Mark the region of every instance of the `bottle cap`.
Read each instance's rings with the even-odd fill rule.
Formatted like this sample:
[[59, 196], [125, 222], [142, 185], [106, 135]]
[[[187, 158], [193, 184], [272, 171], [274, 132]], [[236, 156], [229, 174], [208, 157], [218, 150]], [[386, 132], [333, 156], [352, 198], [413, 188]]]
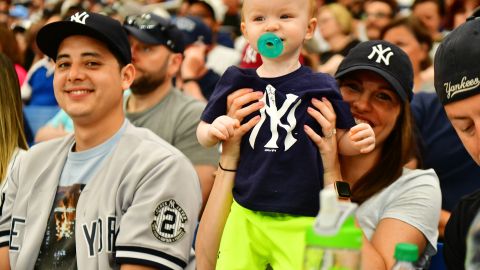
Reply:
[[282, 52], [283, 50], [283, 43], [281, 39], [276, 35], [274, 33], [268, 32], [262, 35], [261, 35], [257, 42], [257, 46], [260, 54], [268, 58], [275, 58], [279, 56]]
[[418, 248], [415, 244], [405, 243], [400, 243], [396, 244], [394, 257], [397, 261], [401, 261], [416, 262], [418, 258]]

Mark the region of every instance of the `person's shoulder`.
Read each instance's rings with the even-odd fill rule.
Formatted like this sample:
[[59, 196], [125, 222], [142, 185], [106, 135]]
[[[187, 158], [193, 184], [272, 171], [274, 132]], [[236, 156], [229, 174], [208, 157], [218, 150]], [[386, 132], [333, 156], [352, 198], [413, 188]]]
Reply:
[[477, 212], [478, 209], [480, 209], [480, 189], [475, 191], [474, 192], [464, 196], [465, 197], [462, 197], [458, 203], [457, 207], [462, 207], [474, 212]]
[[396, 182], [399, 184], [403, 185], [407, 184], [414, 185], [428, 185], [432, 186], [436, 188], [438, 187], [439, 189], [439, 179], [436, 173], [433, 169], [413, 169], [404, 168], [401, 176]]
[[28, 156], [33, 155], [38, 156], [36, 155], [41, 155], [45, 153], [49, 153], [49, 155], [54, 151], [63, 151], [65, 148], [73, 143], [73, 133], [62, 137], [56, 138], [35, 144], [22, 155]]
[[141, 127], [137, 127], [130, 123], [129, 123], [121, 139], [122, 145], [119, 147], [125, 147], [129, 148], [128, 151], [137, 152], [142, 152], [142, 155], [146, 155], [151, 156], [162, 158], [169, 156], [184, 156], [181, 152], [149, 129]]
[[304, 77], [305, 75], [309, 81], [313, 84], [323, 85], [335, 88], [337, 88], [337, 84], [335, 78], [332, 76], [326, 73], [313, 71], [310, 67], [302, 66], [301, 69], [301, 75], [302, 73]]
[[171, 89], [171, 96], [172, 104], [173, 102], [176, 106], [180, 107], [180, 111], [183, 111], [184, 108], [198, 110], [202, 111], [206, 105], [205, 103], [189, 95], [184, 94], [183, 92], [176, 88]]

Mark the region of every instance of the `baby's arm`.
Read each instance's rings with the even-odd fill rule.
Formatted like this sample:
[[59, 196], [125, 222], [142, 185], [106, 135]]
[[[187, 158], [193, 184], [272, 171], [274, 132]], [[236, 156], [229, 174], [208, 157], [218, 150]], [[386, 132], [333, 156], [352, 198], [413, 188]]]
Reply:
[[197, 128], [197, 138], [200, 144], [205, 147], [210, 147], [216, 145], [219, 141], [228, 139], [232, 137], [236, 128], [240, 127], [240, 124], [238, 120], [225, 115], [217, 117], [211, 124], [209, 124], [203, 121], [200, 122]]
[[372, 151], [375, 147], [375, 135], [370, 125], [366, 123], [360, 123], [351, 128], [348, 133], [344, 130], [338, 130], [337, 135], [339, 154], [346, 155], [355, 155], [368, 153]]

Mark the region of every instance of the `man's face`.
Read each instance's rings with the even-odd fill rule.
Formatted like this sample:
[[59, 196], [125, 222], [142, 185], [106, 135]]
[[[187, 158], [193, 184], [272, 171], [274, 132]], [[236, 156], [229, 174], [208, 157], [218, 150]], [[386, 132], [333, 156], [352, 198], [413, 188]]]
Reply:
[[150, 93], [165, 83], [169, 83], [170, 77], [168, 73], [169, 60], [172, 53], [164, 45], [152, 45], [146, 44], [131, 36], [129, 36], [130, 46], [131, 44], [132, 62], [136, 69], [136, 75], [131, 87], [132, 93], [141, 95]]
[[471, 97], [445, 105], [445, 110], [449, 119], [467, 151], [478, 165], [480, 165], [480, 106], [477, 105], [480, 103], [480, 95], [478, 94]]
[[382, 29], [392, 20], [392, 15], [393, 11], [391, 9], [389, 5], [383, 2], [376, 1], [373, 1], [365, 3], [365, 14], [366, 18], [365, 19], [366, 33], [369, 40], [375, 40], [380, 38], [380, 34]]
[[53, 81], [55, 96], [61, 108], [66, 111], [76, 124], [86, 124], [99, 123], [104, 120], [113, 117], [123, 117], [122, 108], [122, 102], [123, 90], [129, 87], [134, 71], [131, 65], [127, 65], [130, 69], [131, 73], [125, 74], [126, 66], [121, 70], [117, 60], [104, 43], [92, 38], [86, 36], [76, 35], [68, 37], [62, 41], [59, 47], [55, 65], [54, 82]]

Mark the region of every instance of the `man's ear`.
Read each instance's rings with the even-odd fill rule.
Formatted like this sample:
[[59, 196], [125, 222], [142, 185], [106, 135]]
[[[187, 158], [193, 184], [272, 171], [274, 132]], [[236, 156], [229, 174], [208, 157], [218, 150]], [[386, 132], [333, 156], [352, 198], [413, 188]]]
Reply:
[[181, 67], [183, 60], [183, 55], [180, 53], [171, 53], [168, 60], [168, 75], [172, 77], [176, 75], [179, 71]]
[[136, 71], [134, 66], [132, 65], [134, 64], [129, 63], [121, 69], [121, 75], [122, 85], [122, 89], [125, 90], [129, 88], [133, 81], [134, 80]]
[[307, 26], [307, 32], [306, 30], [305, 40], [308, 40], [312, 38], [314, 34], [315, 29], [317, 25], [317, 19], [315, 18], [311, 18]]

